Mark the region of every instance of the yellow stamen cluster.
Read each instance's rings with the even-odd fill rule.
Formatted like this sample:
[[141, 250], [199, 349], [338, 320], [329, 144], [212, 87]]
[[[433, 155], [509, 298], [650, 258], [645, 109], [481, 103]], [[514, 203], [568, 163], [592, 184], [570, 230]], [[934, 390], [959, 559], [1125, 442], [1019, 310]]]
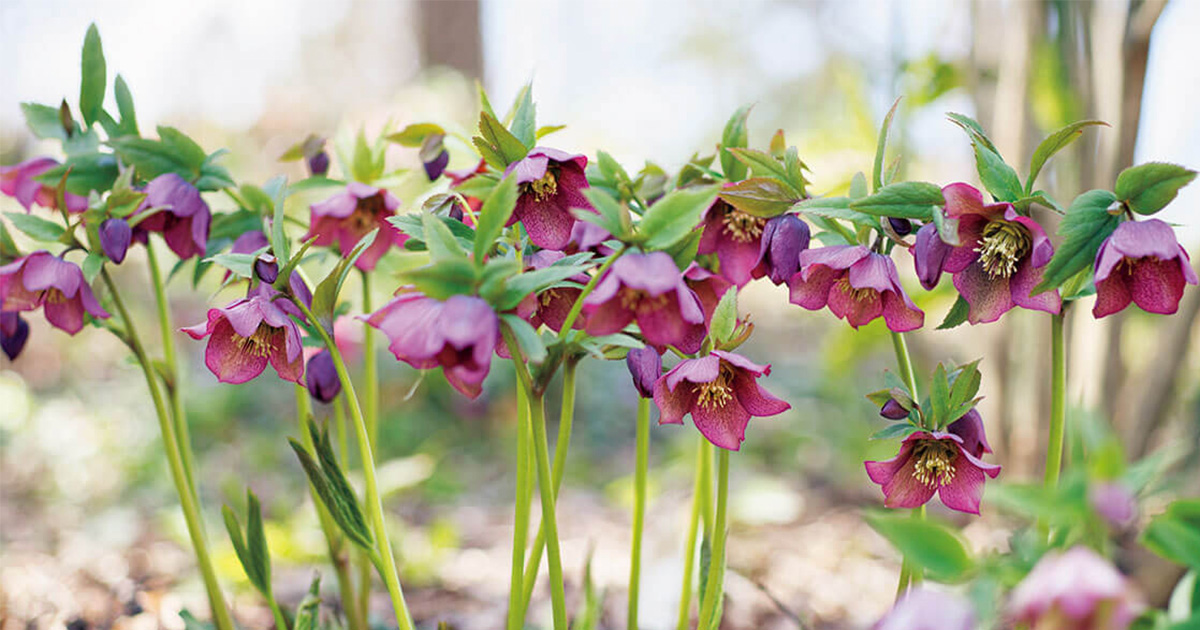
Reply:
[[626, 287], [621, 289], [619, 294], [619, 298], [623, 307], [631, 310], [639, 311], [650, 311], [659, 309], [665, 307], [668, 302], [668, 297], [666, 293], [655, 296], [651, 295], [643, 291]]
[[849, 282], [848, 277], [843, 277], [837, 281], [838, 288], [844, 293], [850, 296], [851, 299], [857, 302], [866, 301], [870, 300], [876, 296], [878, 291], [872, 288], [854, 288]]
[[64, 295], [60, 289], [54, 288], [49, 288], [43, 292], [45, 302], [51, 304], [64, 303], [68, 301], [68, 298]]
[[236, 342], [241, 352], [247, 354], [254, 356], [264, 357], [268, 356], [272, 348], [275, 335], [282, 333], [282, 329], [272, 327], [262, 322], [253, 334], [248, 337], [243, 337], [235, 334]]
[[733, 399], [733, 389], [730, 384], [734, 376], [732, 371], [723, 361], [717, 378], [710, 382], [696, 385], [698, 391], [697, 404], [707, 409], [722, 408]]
[[918, 482], [930, 487], [946, 486], [954, 479], [956, 471], [954, 464], [958, 456], [958, 449], [953, 443], [947, 440], [940, 440], [933, 439], [918, 441], [914, 447], [914, 476]]
[[545, 174], [537, 180], [525, 184], [526, 191], [532, 194], [536, 201], [540, 202], [549, 197], [554, 196], [557, 192], [557, 177], [552, 168], [547, 168]]
[[990, 278], [1008, 278], [1014, 274], [1018, 264], [1029, 252], [1032, 246], [1032, 239], [1027, 229], [1016, 222], [997, 220], [990, 222], [984, 227], [980, 244], [975, 250], [980, 253], [980, 262]]
[[742, 242], [749, 242], [761, 236], [766, 220], [732, 208], [723, 216], [724, 231], [737, 241]]

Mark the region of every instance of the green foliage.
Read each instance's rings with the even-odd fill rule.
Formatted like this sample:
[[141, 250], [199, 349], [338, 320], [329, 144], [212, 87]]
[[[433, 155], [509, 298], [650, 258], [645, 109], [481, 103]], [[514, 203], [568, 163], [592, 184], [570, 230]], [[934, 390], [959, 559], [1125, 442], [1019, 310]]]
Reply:
[[897, 99], [887, 113], [881, 126], [877, 141], [872, 174], [873, 190], [878, 191], [882, 188], [884, 184], [882, 174], [882, 168], [886, 150], [887, 138], [894, 115], [901, 99]]
[[1084, 193], [1073, 201], [1058, 231], [1063, 240], [1045, 268], [1043, 279], [1032, 291], [1036, 294], [1055, 289], [1082, 270], [1091, 266], [1102, 243], [1116, 228], [1121, 218], [1110, 213], [1109, 209], [1118, 198], [1111, 191], [1093, 190]]
[[534, 364], [541, 364], [547, 356], [547, 350], [539, 335], [528, 322], [516, 315], [505, 313], [500, 315], [502, 323], [511, 332], [527, 361]]
[[1125, 169], [1118, 176], [1114, 190], [1117, 199], [1121, 200], [1132, 212], [1143, 215], [1150, 215], [1159, 211], [1175, 198], [1179, 189], [1188, 184], [1196, 178], [1197, 172], [1174, 164], [1158, 162], [1150, 162]]
[[801, 199], [788, 184], [778, 179], [770, 177], [754, 177], [721, 188], [719, 198], [743, 212], [757, 217], [768, 218], [778, 216], [786, 212]]
[[89, 127], [99, 118], [102, 111], [106, 87], [106, 66], [100, 36], [94, 23], [89, 26], [85, 37], [82, 52], [81, 69], [80, 112]]
[[63, 163], [46, 171], [36, 178], [40, 182], [56, 187], [66, 174], [66, 191], [77, 195], [86, 196], [92, 191], [103, 192], [109, 190], [114, 184], [119, 174], [117, 161], [112, 155], [97, 153], [87, 153], [71, 156]]
[[849, 205], [851, 209], [874, 216], [903, 218], [932, 221], [933, 206], [941, 206], [945, 203], [941, 188], [933, 184], [913, 181], [891, 184], [878, 189], [875, 193], [859, 200], [852, 201]]
[[871, 512], [866, 517], [868, 524], [897, 548], [905, 557], [924, 569], [931, 580], [951, 583], [964, 581], [975, 570], [976, 565], [965, 544], [951, 528], [937, 521]]
[[238, 519], [232, 509], [227, 505], [223, 506], [222, 512], [226, 528], [239, 561], [253, 586], [266, 598], [272, 598], [270, 557], [264, 531], [260, 504], [253, 492], [247, 489], [247, 526], [244, 539]]
[[748, 145], [747, 119], [752, 106], [744, 106], [736, 110], [726, 123], [720, 145], [720, 161], [725, 178], [732, 183], [746, 178], [747, 166], [733, 154], [729, 149], [744, 148]]
[[518, 193], [515, 175], [504, 179], [491, 193], [480, 209], [473, 245], [473, 251], [476, 264], [481, 265], [512, 215], [515, 208]]
[[500, 170], [504, 170], [508, 165], [525, 157], [529, 148], [500, 123], [493, 115], [485, 111], [481, 113], [479, 127], [480, 135], [471, 139], [473, 143], [488, 164]]
[[1085, 120], [1073, 123], [1051, 134], [1040, 143], [1032, 155], [1030, 167], [1024, 190], [1026, 194], [1031, 193], [1035, 182], [1042, 168], [1053, 155], [1080, 137], [1087, 127], [1100, 125], [1109, 126], [1106, 122], [1095, 120]]
[[997, 201], [1015, 201], [1023, 196], [1024, 189], [1014, 169], [1006, 163], [979, 124], [967, 116], [952, 113], [947, 116], [965, 131], [971, 139], [975, 154], [977, 172], [984, 187]]
[[[377, 227], [363, 237], [355, 246], [347, 257], [341, 259], [338, 263], [318, 285], [314, 291], [311, 311], [318, 321], [312, 323], [321, 325], [331, 336], [333, 332], [333, 319], [338, 297], [343, 283], [359, 257], [373, 242], [379, 232]], [[286, 276], [281, 276], [286, 283]]]
[[35, 215], [17, 212], [4, 213], [14, 227], [36, 241], [45, 242], [56, 242], [65, 232], [63, 226]]
[[711, 206], [717, 195], [717, 188], [713, 186], [703, 186], [673, 191], [649, 208], [638, 225], [637, 240], [648, 250], [660, 250], [668, 248], [682, 239], [696, 227], [704, 213]]
[[329, 511], [334, 520], [350, 541], [369, 552], [374, 553], [374, 541], [372, 531], [367, 524], [356, 495], [346, 479], [334, 455], [327, 431], [319, 431], [310, 418], [307, 427], [316, 449], [315, 456], [296, 440], [289, 437], [289, 443], [296, 454], [318, 497]]
[[1200, 500], [1194, 499], [1177, 500], [1169, 505], [1166, 512], [1153, 518], [1142, 534], [1141, 543], [1167, 560], [1196, 569], [1200, 569]]
[[737, 322], [737, 290], [731, 286], [721, 297], [713, 313], [709, 327], [709, 334], [718, 347], [727, 342], [733, 337]]

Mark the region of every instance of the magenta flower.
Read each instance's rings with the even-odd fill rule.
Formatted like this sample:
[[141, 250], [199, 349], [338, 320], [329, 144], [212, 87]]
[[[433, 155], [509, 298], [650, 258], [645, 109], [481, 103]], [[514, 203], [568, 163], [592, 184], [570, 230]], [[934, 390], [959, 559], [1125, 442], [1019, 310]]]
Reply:
[[894, 262], [889, 257], [870, 251], [867, 247], [846, 245], [803, 250], [799, 255], [801, 271], [792, 276], [789, 282], [791, 302], [809, 310], [819, 310], [827, 305], [835, 316], [846, 319], [855, 329], [882, 316], [891, 331], [902, 332], [914, 330], [923, 326], [924, 315], [903, 291]]
[[662, 375], [662, 356], [657, 350], [647, 347], [630, 349], [626, 358], [627, 367], [630, 373], [635, 387], [642, 398], [653, 398], [655, 384]]
[[1093, 510], [1100, 516], [1113, 528], [1117, 530], [1123, 530], [1131, 526], [1137, 518], [1137, 503], [1135, 495], [1124, 485], [1116, 481], [1107, 481], [1091, 485], [1088, 490], [1088, 500]]
[[275, 301], [259, 296], [237, 299], [225, 307], [209, 309], [206, 322], [180, 329], [196, 340], [208, 337], [204, 363], [220, 382], [235, 384], [247, 382], [261, 374], [270, 362], [282, 379], [299, 383], [304, 369], [300, 331], [297, 325]]
[[312, 397], [321, 402], [327, 404], [333, 401], [341, 391], [342, 387], [332, 356], [327, 350], [322, 349], [307, 360], [305, 372], [305, 381], [306, 387]]
[[1144, 607], [1126, 578], [1105, 559], [1087, 547], [1077, 546], [1064, 553], [1053, 551], [1047, 553], [1013, 591], [1009, 604], [1009, 614], [1014, 622], [1033, 628], [1052, 628], [1056, 630], [1126, 630]]
[[[32, 159], [12, 166], [0, 167], [0, 192], [16, 199], [28, 212], [34, 204], [50, 209], [58, 208], [55, 188], [36, 180], [35, 178], [59, 165], [56, 160], [44, 157]], [[87, 209], [87, 198], [65, 191], [64, 196], [68, 212], [79, 213]]]
[[[518, 314], [529, 322], [535, 329], [544, 324], [555, 332], [559, 332], [572, 307], [582, 292], [582, 288], [588, 281], [587, 275], [579, 274], [570, 279], [580, 284], [578, 287], [568, 286], [556, 286], [527, 297], [518, 308]], [[553, 250], [539, 250], [528, 257], [529, 268], [534, 270], [546, 268], [565, 257], [564, 253]], [[581, 312], [572, 325], [572, 329], [584, 329], [587, 320], [586, 315]]]
[[498, 316], [485, 301], [477, 297], [456, 295], [443, 302], [418, 293], [401, 293], [375, 312], [360, 318], [384, 333], [390, 340], [389, 348], [396, 358], [418, 369], [430, 369], [441, 366], [447, 379], [458, 391], [471, 398], [477, 398], [482, 390], [482, 383], [489, 371], [491, 358], [500, 337]]
[[939, 238], [937, 227], [934, 223], [927, 223], [918, 230], [914, 245], [910, 250], [914, 259], [915, 270], [922, 287], [931, 291], [938, 283], [942, 274], [945, 261], [952, 248]]
[[800, 269], [799, 258], [800, 252], [808, 249], [810, 242], [810, 227], [796, 215], [789, 213], [772, 218], [766, 222], [762, 234], [760, 261], [753, 273], [754, 277], [767, 276], [774, 285], [780, 285], [786, 282]]
[[80, 268], [45, 251], [38, 251], [0, 267], [0, 311], [12, 312], [29, 311], [42, 307], [47, 320], [54, 326], [72, 335], [78, 333], [83, 327], [85, 313], [101, 319], [111, 316], [98, 303]]
[[28, 323], [16, 312], [0, 311], [0, 348], [10, 361], [15, 361], [22, 351], [28, 341], [30, 329]]
[[317, 237], [314, 245], [327, 246], [337, 243], [343, 257], [348, 255], [362, 238], [373, 229], [380, 228], [374, 241], [361, 255], [354, 265], [364, 271], [373, 270], [379, 260], [390, 247], [403, 245], [408, 237], [386, 219], [394, 215], [401, 202], [387, 190], [356, 182], [350, 182], [344, 191], [336, 194], [322, 202], [311, 205], [310, 227], [303, 239]]
[[952, 274], [955, 287], [969, 304], [968, 321], [972, 324], [993, 322], [1014, 306], [1054, 313], [1060, 312], [1061, 299], [1057, 291], [1031, 295], [1031, 291], [1042, 279], [1045, 266], [1053, 256], [1053, 246], [1040, 225], [1031, 218], [1019, 215], [1009, 202], [984, 205], [981, 192], [966, 184], [958, 183], [943, 187], [946, 217], [958, 220], [958, 243], [945, 257], [943, 270]]
[[150, 232], [160, 232], [171, 250], [181, 259], [205, 255], [211, 219], [210, 209], [197, 188], [175, 173], [166, 173], [150, 181], [145, 188], [146, 197], [138, 211], [140, 212], [153, 208], [162, 208], [137, 223], [133, 237], [136, 242], [146, 243]]
[[776, 415], [790, 408], [790, 404], [773, 396], [757, 383], [757, 379], [770, 374], [770, 365], [760, 366], [735, 353], [714, 350], [711, 354], [695, 359], [685, 359], [659, 378], [654, 384], [653, 393], [654, 400], [660, 411], [660, 424], [682, 424], [684, 416], [690, 413], [697, 429], [712, 443], [721, 448], [737, 451], [744, 440], [749, 419], [753, 416], [763, 417]]
[[105, 255], [115, 264], [123, 263], [132, 238], [132, 230], [127, 221], [121, 218], [110, 218], [103, 221], [98, 229], [101, 247]]
[[1097, 254], [1095, 264], [1095, 279], [1097, 297], [1092, 314], [1098, 318], [1123, 310], [1132, 302], [1147, 312], [1161, 314], [1172, 314], [1176, 312], [1186, 284], [1197, 284], [1197, 276], [1191, 265], [1189, 255], [1177, 241], [1173, 229], [1166, 223], [1156, 218], [1142, 221], [1128, 221], [1120, 223], [1115, 230], [1102, 244]]
[[951, 593], [938, 591], [922, 586], [914, 589], [905, 594], [881, 620], [871, 630], [974, 630], [976, 626], [973, 612], [969, 603], [961, 597]]
[[522, 159], [509, 165], [505, 170], [505, 176], [515, 173], [520, 192], [511, 222], [521, 221], [534, 245], [548, 249], [563, 250], [569, 242], [575, 219], [570, 210], [574, 208], [590, 209], [591, 205], [583, 195], [582, 190], [589, 187], [584, 170], [587, 164], [587, 157], [549, 148], [535, 147]]
[[698, 249], [699, 254], [717, 254], [720, 275], [741, 288], [752, 279], [752, 273], [758, 265], [763, 255], [763, 236], [767, 219], [746, 213], [718, 198], [707, 210], [703, 224], [703, 230]]
[[589, 335], [598, 336], [619, 332], [632, 322], [636, 321], [646, 342], [659, 347], [671, 345], [688, 354], [697, 352], [706, 333], [704, 315], [699, 298], [685, 283], [682, 274], [670, 256], [662, 251], [643, 254], [626, 254], [614, 263], [584, 302], [584, 310], [588, 318], [586, 329]]
[[706, 326], [710, 323], [714, 311], [720, 300], [728, 290], [734, 287], [733, 283], [721, 276], [713, 273], [693, 262], [692, 262], [684, 272], [684, 280], [688, 287], [694, 291], [701, 303], [704, 314], [704, 321]]
[[919, 431], [908, 436], [902, 443], [898, 455], [890, 460], [865, 462], [866, 471], [873, 482], [881, 485], [885, 498], [885, 506], [892, 508], [914, 508], [926, 504], [936, 493], [948, 508], [978, 515], [986, 475], [994, 478], [999, 474], [1000, 466], [985, 463], [979, 458], [990, 450], [983, 432], [982, 422], [977, 413], [969, 413], [947, 427], [947, 431]]

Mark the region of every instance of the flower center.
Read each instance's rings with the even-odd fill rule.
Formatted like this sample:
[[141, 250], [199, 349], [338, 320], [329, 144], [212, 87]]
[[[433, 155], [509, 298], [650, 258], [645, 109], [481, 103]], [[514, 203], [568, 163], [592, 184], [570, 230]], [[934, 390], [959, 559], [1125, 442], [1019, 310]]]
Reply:
[[382, 192], [364, 199], [360, 199], [356, 205], [355, 210], [350, 218], [356, 230], [364, 232], [374, 227], [379, 221], [378, 217], [382, 214], [386, 207], [384, 201]]
[[546, 198], [554, 196], [557, 192], [557, 177], [553, 169], [548, 167], [544, 175], [537, 180], [525, 184], [526, 191], [534, 196], [534, 199], [539, 202], [544, 201]]
[[44, 302], [53, 304], [64, 303], [68, 301], [68, 299], [60, 289], [56, 288], [50, 288], [44, 291]]
[[851, 285], [846, 275], [837, 281], [838, 288], [845, 294], [849, 296], [852, 301], [859, 302], [868, 301], [872, 299], [877, 295], [878, 291], [871, 288], [855, 288]]
[[718, 375], [713, 381], [696, 385], [698, 392], [697, 404], [707, 409], [714, 409], [723, 407], [733, 399], [733, 389], [730, 383], [733, 379], [734, 375], [732, 371], [724, 361], [721, 361]]
[[265, 357], [269, 355], [274, 343], [277, 334], [283, 333], [283, 329], [270, 326], [264, 322], [261, 322], [255, 332], [250, 337], [242, 337], [235, 334], [237, 344], [241, 352], [252, 356]]
[[1018, 262], [1028, 254], [1032, 245], [1032, 239], [1027, 229], [1016, 222], [1001, 220], [990, 222], [984, 227], [980, 244], [975, 251], [980, 253], [980, 262], [990, 278], [1009, 278], [1015, 273]]
[[929, 487], [947, 486], [954, 478], [956, 471], [954, 464], [958, 456], [958, 450], [951, 440], [945, 440], [932, 439], [919, 441], [914, 447], [914, 476], [918, 482]]
[[736, 241], [745, 243], [761, 237], [766, 221], [764, 218], [757, 217], [734, 208], [730, 208], [723, 218], [724, 232]]
[[638, 312], [644, 312], [657, 310], [666, 306], [668, 302], [668, 297], [666, 293], [655, 296], [651, 295], [644, 291], [627, 287], [623, 287], [619, 293], [619, 297], [621, 304], [624, 308]]

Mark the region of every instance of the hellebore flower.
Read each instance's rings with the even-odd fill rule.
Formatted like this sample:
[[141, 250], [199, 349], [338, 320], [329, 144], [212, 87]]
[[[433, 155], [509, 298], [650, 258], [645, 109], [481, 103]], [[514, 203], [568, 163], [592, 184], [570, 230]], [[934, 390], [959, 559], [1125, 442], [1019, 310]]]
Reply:
[[110, 218], [103, 221], [98, 229], [102, 249], [107, 257], [115, 264], [123, 263], [132, 238], [132, 230], [127, 221], [120, 218]]
[[42, 306], [47, 320], [56, 327], [72, 335], [77, 333], [83, 328], [83, 317], [85, 312], [97, 318], [107, 318], [111, 316], [98, 303], [79, 266], [56, 257], [45, 251], [38, 251], [0, 267], [0, 311], [30, 311]]
[[704, 315], [699, 298], [685, 283], [682, 274], [670, 256], [662, 251], [643, 254], [627, 254], [615, 261], [584, 302], [584, 310], [588, 318], [586, 329], [589, 335], [598, 336], [616, 333], [635, 320], [647, 342], [656, 346], [673, 345], [685, 354], [698, 351], [706, 333]]
[[944, 259], [943, 270], [952, 274], [954, 285], [969, 305], [968, 320], [971, 324], [994, 322], [1015, 305], [1057, 314], [1061, 308], [1061, 299], [1057, 291], [1031, 295], [1031, 291], [1042, 279], [1045, 266], [1053, 256], [1053, 246], [1040, 225], [1031, 218], [1019, 215], [1009, 202], [984, 205], [981, 193], [970, 185], [958, 183], [943, 187], [947, 218], [958, 220], [958, 236], [960, 245], [953, 247]]
[[357, 260], [355, 266], [364, 271], [373, 270], [377, 262], [392, 245], [401, 246], [408, 238], [386, 219], [394, 215], [401, 202], [387, 190], [358, 182], [350, 182], [344, 191], [336, 194], [323, 202], [311, 205], [310, 227], [303, 240], [316, 237], [315, 245], [328, 246], [337, 243], [343, 257], [348, 255], [359, 241], [373, 229], [380, 228], [376, 238]]
[[846, 245], [804, 250], [799, 255], [800, 271], [792, 276], [789, 282], [791, 302], [809, 310], [819, 310], [827, 305], [835, 316], [845, 319], [856, 329], [882, 316], [890, 330], [897, 332], [911, 331], [923, 325], [924, 315], [903, 291], [894, 262], [886, 256], [872, 252], [867, 247]]
[[662, 358], [660, 353], [652, 348], [644, 347], [629, 350], [626, 359], [627, 367], [630, 372], [634, 385], [641, 397], [646, 398], [653, 398], [655, 382], [662, 376]]
[[443, 302], [418, 293], [402, 293], [373, 313], [359, 318], [381, 331], [390, 339], [389, 350], [399, 359], [418, 369], [430, 369], [441, 365], [447, 379], [453, 387], [470, 398], [477, 398], [482, 390], [482, 383], [489, 372], [491, 357], [500, 337], [498, 316], [485, 301], [477, 297], [456, 295]]
[[202, 198], [198, 189], [175, 173], [166, 173], [150, 181], [145, 188], [146, 197], [138, 211], [163, 207], [137, 223], [134, 233], [134, 240], [143, 243], [147, 242], [149, 232], [161, 232], [170, 249], [181, 259], [205, 255], [211, 217], [209, 206]]
[[927, 587], [917, 587], [904, 595], [882, 619], [874, 625], [872, 630], [974, 630], [976, 626], [973, 611], [969, 603], [961, 597], [950, 593], [933, 590]]
[[969, 413], [950, 425], [945, 432], [919, 431], [908, 436], [902, 443], [898, 455], [890, 460], [865, 462], [866, 471], [873, 482], [881, 485], [885, 496], [885, 506], [892, 508], [916, 508], [928, 502], [936, 493], [948, 508], [978, 515], [986, 475], [994, 478], [999, 474], [1000, 466], [988, 464], [978, 458], [990, 450], [983, 433], [982, 422], [977, 413], [973, 416]]
[[1126, 578], [1106, 560], [1087, 547], [1077, 546], [1063, 553], [1052, 551], [1047, 553], [1013, 591], [1009, 605], [1009, 614], [1014, 622], [1027, 624], [1030, 628], [1052, 630], [1125, 630], [1140, 613], [1143, 605]]
[[519, 195], [511, 222], [520, 221], [534, 244], [545, 249], [561, 250], [568, 245], [575, 220], [570, 208], [591, 209], [591, 205], [583, 195], [582, 190], [589, 187], [584, 170], [587, 164], [587, 157], [549, 148], [535, 147], [526, 157], [509, 165], [503, 175], [516, 174]]
[[800, 270], [799, 257], [800, 252], [808, 249], [810, 242], [810, 227], [796, 215], [788, 213], [768, 220], [764, 226], [761, 244], [760, 262], [754, 273], [755, 277], [767, 276], [774, 285], [780, 285], [786, 282]]
[[[588, 281], [587, 275], [579, 274], [570, 279], [579, 283], [580, 287], [560, 286], [552, 287], [528, 298], [530, 307], [521, 310], [531, 310], [526, 318], [536, 330], [542, 323], [556, 332], [560, 331], [570, 310], [582, 292], [582, 288]], [[553, 250], [540, 250], [529, 256], [530, 268], [535, 270], [546, 268], [565, 257], [564, 253]], [[586, 315], [581, 312], [572, 325], [572, 329], [584, 329], [587, 320]]]
[[1119, 482], [1113, 481], [1108, 481], [1092, 485], [1088, 490], [1088, 499], [1093, 510], [1099, 515], [1112, 527], [1117, 530], [1123, 530], [1133, 524], [1137, 513], [1137, 500], [1131, 491]]
[[256, 258], [253, 265], [254, 275], [262, 282], [268, 284], [273, 284], [278, 277], [279, 270], [277, 258], [271, 254], [263, 253]]
[[591, 252], [600, 256], [608, 256], [616, 251], [603, 243], [611, 239], [612, 235], [602, 227], [586, 221], [577, 221], [572, 228], [569, 243], [562, 253], [569, 255], [580, 252]]
[[423, 167], [429, 180], [434, 181], [440, 177], [449, 162], [450, 157], [449, 152], [444, 149], [429, 161], [423, 161]]
[[[34, 204], [51, 209], [58, 207], [55, 187], [42, 183], [34, 178], [59, 165], [56, 160], [44, 157], [30, 160], [11, 166], [0, 167], [0, 192], [15, 198], [28, 212]], [[68, 212], [79, 213], [87, 209], [87, 198], [65, 191], [64, 197]]]
[[726, 292], [735, 286], [722, 276], [713, 273], [693, 262], [684, 272], [684, 280], [688, 287], [692, 289], [700, 300], [704, 314], [704, 320], [706, 327], [710, 322], [716, 307]]
[[1095, 282], [1097, 293], [1093, 314], [1097, 319], [1120, 311], [1132, 302], [1148, 313], [1171, 314], [1176, 312], [1186, 284], [1197, 284], [1197, 275], [1191, 266], [1188, 254], [1177, 241], [1173, 229], [1166, 223], [1156, 218], [1142, 221], [1128, 221], [1120, 223], [1115, 230], [1102, 244], [1097, 254], [1095, 264]]
[[943, 272], [945, 260], [952, 248], [939, 237], [937, 227], [934, 223], [927, 223], [918, 230], [914, 245], [910, 250], [914, 258], [915, 271], [923, 288], [930, 291], [937, 285]]
[[305, 373], [306, 387], [313, 398], [327, 404], [333, 401], [341, 391], [342, 387], [332, 356], [327, 350], [321, 350], [307, 361]]
[[903, 218], [889, 217], [887, 220], [890, 228], [895, 232], [897, 236], [906, 236], [912, 232], [912, 223], [909, 219]]
[[236, 300], [225, 307], [209, 309], [206, 322], [180, 329], [196, 340], [210, 336], [206, 347], [205, 364], [220, 382], [236, 384], [246, 382], [262, 374], [269, 361], [282, 379], [299, 383], [304, 369], [301, 338], [298, 326], [276, 302], [261, 296], [253, 296]]
[[738, 354], [716, 350], [710, 354], [696, 359], [685, 359], [655, 381], [653, 391], [654, 400], [660, 411], [660, 424], [683, 424], [683, 416], [690, 413], [697, 429], [715, 446], [735, 451], [740, 449], [749, 419], [753, 416], [763, 417], [776, 415], [790, 408], [790, 404], [773, 396], [757, 383], [757, 379], [770, 373], [770, 365], [760, 366]]
[[29, 337], [29, 324], [16, 312], [7, 312], [0, 312], [0, 348], [10, 361], [15, 361], [24, 348]]
[[716, 254], [719, 264], [719, 274], [740, 288], [752, 280], [752, 273], [760, 262], [763, 252], [763, 237], [767, 219], [755, 216], [737, 209], [719, 198], [707, 210], [703, 224], [703, 230], [698, 249], [699, 254]]
[[890, 420], [900, 420], [908, 417], [909, 413], [902, 405], [893, 398], [887, 400], [881, 408], [879, 412], [881, 416]]
[[328, 155], [323, 149], [307, 159], [307, 165], [312, 176], [322, 176], [326, 174], [330, 165], [330, 160]]

